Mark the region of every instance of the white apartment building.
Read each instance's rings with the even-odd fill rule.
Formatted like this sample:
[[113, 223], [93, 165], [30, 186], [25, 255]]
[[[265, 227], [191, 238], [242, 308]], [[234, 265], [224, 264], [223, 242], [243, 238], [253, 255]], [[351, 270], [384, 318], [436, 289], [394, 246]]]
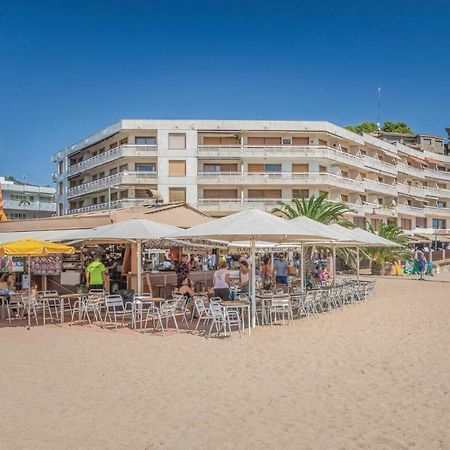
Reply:
[[32, 219], [52, 216], [56, 213], [55, 192], [55, 188], [21, 183], [4, 177], [0, 177], [0, 188], [2, 192], [3, 200], [3, 205], [6, 215], [9, 220], [17, 220]]
[[122, 120], [56, 153], [53, 158], [57, 169], [53, 176], [57, 187], [58, 214], [68, 214], [150, 203], [149, 189], [159, 191], [165, 202], [184, 201], [213, 216], [220, 216], [255, 206], [269, 211], [281, 201], [288, 201], [295, 197], [328, 194], [328, 199], [344, 202], [356, 210], [353, 221], [362, 227], [367, 221], [376, 227], [382, 221], [395, 223], [405, 229], [424, 228], [450, 228], [450, 156], [408, 146], [398, 142], [393, 144], [371, 135], [359, 135], [328, 122], [314, 121], [192, 120]]

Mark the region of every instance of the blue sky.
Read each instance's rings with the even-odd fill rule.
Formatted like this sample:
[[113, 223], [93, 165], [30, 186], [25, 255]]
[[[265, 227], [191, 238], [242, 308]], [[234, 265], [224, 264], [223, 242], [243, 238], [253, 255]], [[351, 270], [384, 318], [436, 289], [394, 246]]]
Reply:
[[0, 5], [0, 175], [12, 175], [32, 182], [50, 184], [53, 167], [51, 156], [54, 152], [121, 118], [214, 118], [328, 120], [341, 125], [368, 120], [377, 121], [377, 87], [381, 85], [383, 96], [382, 119], [407, 121], [415, 131], [445, 135], [444, 128], [450, 125], [450, 1], [295, 1], [128, 1], [3, 1]]

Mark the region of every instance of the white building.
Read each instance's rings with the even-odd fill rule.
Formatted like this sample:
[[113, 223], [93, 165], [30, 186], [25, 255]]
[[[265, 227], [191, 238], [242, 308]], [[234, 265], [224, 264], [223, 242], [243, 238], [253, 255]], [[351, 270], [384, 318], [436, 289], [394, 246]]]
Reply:
[[370, 135], [359, 135], [328, 122], [285, 121], [191, 120], [122, 120], [56, 153], [53, 159], [57, 167], [54, 177], [57, 187], [58, 214], [66, 214], [149, 203], [148, 189], [158, 189], [166, 202], [185, 201], [213, 216], [220, 216], [255, 206], [270, 210], [281, 201], [287, 201], [295, 197], [317, 195], [326, 192], [331, 200], [343, 201], [356, 210], [353, 221], [362, 227], [367, 221], [376, 227], [381, 220], [395, 223], [404, 228], [450, 228], [450, 156], [411, 147], [400, 143], [392, 144]]
[[19, 220], [39, 218], [52, 216], [56, 213], [55, 192], [55, 188], [51, 187], [26, 184], [6, 179], [0, 176], [0, 188], [2, 192], [4, 210], [9, 220]]

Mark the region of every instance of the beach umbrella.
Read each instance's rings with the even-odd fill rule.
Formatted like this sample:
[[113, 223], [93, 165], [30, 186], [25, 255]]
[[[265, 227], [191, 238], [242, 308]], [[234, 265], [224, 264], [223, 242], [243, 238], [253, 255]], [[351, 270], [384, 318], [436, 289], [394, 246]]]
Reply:
[[210, 221], [179, 232], [168, 236], [168, 238], [183, 239], [197, 239], [220, 240], [230, 242], [246, 242], [251, 249], [252, 271], [252, 325], [255, 326], [256, 320], [256, 269], [255, 264], [256, 242], [261, 241], [276, 243], [280, 244], [282, 243], [308, 241], [315, 240], [327, 241], [329, 238], [309, 225], [298, 225], [294, 224], [289, 221], [257, 209], [250, 209], [241, 212]]
[[[83, 240], [90, 240], [98, 242], [112, 242], [116, 241], [121, 242], [136, 242], [137, 252], [136, 250], [137, 262], [137, 289], [140, 294], [142, 290], [142, 243], [144, 242], [163, 238], [168, 235], [181, 231], [181, 229], [177, 227], [145, 219], [132, 219], [98, 227], [93, 229], [88, 232], [84, 232], [80, 234]], [[76, 239], [76, 232], [71, 237]]]
[[0, 257], [9, 256], [24, 257], [28, 258], [28, 270], [29, 290], [28, 313], [28, 326], [30, 329], [31, 323], [30, 314], [31, 288], [31, 257], [43, 256], [47, 256], [51, 254], [72, 254], [76, 251], [73, 247], [57, 243], [41, 241], [29, 239], [24, 239], [16, 241], [3, 243], [0, 244]]

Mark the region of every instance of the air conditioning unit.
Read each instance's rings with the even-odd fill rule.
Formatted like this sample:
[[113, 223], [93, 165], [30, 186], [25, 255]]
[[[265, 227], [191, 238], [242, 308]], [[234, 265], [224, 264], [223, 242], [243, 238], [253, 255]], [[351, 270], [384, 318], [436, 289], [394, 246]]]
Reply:
[[292, 139], [290, 138], [283, 138], [282, 140], [282, 144], [285, 145], [291, 145], [292, 143]]

